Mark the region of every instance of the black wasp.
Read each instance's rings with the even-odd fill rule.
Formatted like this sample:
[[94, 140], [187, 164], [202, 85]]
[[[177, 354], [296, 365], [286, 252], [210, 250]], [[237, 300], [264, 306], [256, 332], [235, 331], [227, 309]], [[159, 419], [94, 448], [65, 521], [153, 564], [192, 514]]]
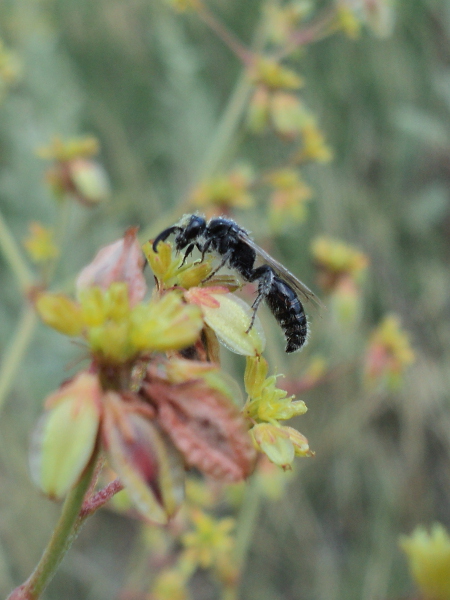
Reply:
[[[171, 234], [176, 233], [175, 246], [177, 251], [185, 250], [184, 260], [197, 248], [202, 254], [202, 260], [207, 252], [214, 251], [221, 257], [221, 261], [208, 278], [212, 277], [219, 269], [226, 265], [235, 270], [248, 282], [258, 281], [258, 294], [252, 306], [253, 314], [249, 329], [253, 326], [257, 309], [264, 299], [283, 330], [287, 341], [285, 352], [291, 353], [300, 349], [306, 343], [308, 332], [308, 323], [299, 295], [320, 305], [319, 301], [312, 291], [301, 282], [281, 264], [254, 243], [247, 232], [231, 219], [223, 217], [212, 218], [208, 223], [201, 215], [185, 215], [178, 224], [164, 230], [153, 241], [153, 249], [156, 253], [159, 242], [166, 240]], [[255, 268], [255, 262], [258, 256], [265, 263]]]

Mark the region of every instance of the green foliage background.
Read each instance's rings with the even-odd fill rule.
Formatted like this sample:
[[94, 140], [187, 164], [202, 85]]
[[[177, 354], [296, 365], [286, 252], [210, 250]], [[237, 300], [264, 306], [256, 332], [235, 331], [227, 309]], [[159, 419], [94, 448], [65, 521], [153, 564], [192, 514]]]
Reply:
[[[315, 320], [311, 349], [288, 359], [274, 351], [272, 366], [282, 372], [298, 374], [308, 354], [319, 350], [327, 354], [337, 374], [331, 381], [303, 397], [310, 409], [299, 425], [318, 454], [315, 459], [298, 461], [296, 477], [283, 501], [263, 505], [243, 584], [243, 598], [256, 599], [348, 600], [396, 597], [407, 592], [410, 584], [396, 538], [419, 524], [438, 520], [450, 527], [449, 311], [450, 50], [450, 4], [435, 0], [411, 0], [397, 3], [397, 21], [393, 36], [381, 40], [365, 32], [356, 42], [339, 35], [307, 47], [297, 64], [306, 81], [304, 96], [336, 154], [333, 164], [310, 166], [306, 178], [316, 193], [308, 223], [276, 239], [275, 253], [308, 283], [314, 282], [308, 244], [315, 235], [326, 233], [354, 244], [370, 255], [371, 265], [364, 298], [364, 319], [356, 331], [332, 327], [326, 317]], [[171, 210], [190, 191], [207, 159], [219, 120], [242, 69], [236, 58], [193, 16], [178, 15], [157, 0], [3, 0], [0, 6], [0, 33], [7, 47], [17, 53], [22, 65], [21, 78], [0, 104], [0, 209], [18, 239], [24, 239], [30, 221], [53, 222], [54, 205], [43, 179], [44, 163], [34, 155], [37, 147], [48, 144], [53, 136], [96, 135], [102, 144], [102, 161], [111, 179], [113, 192], [110, 203], [92, 211], [74, 205], [71, 215], [72, 224], [57, 280], [66, 282], [89, 261], [98, 247], [119, 237], [131, 223], [151, 235], [172, 223]], [[30, 433], [41, 410], [43, 397], [58, 386], [77, 350], [58, 335], [40, 326], [2, 413], [0, 435], [0, 593], [4, 595], [27, 576], [38, 559], [59, 512], [29, 481], [27, 458]], [[91, 519], [46, 594], [46, 599], [103, 599], [115, 597], [144, 570], [137, 524], [104, 511]], [[359, 360], [370, 330], [385, 312], [397, 312], [411, 334], [417, 357], [400, 394], [367, 394], [362, 391]], [[250, 43], [260, 17], [261, 0], [230, 0], [210, 5], [243, 41]], [[1, 261], [0, 350], [5, 351], [20, 314], [21, 299], [13, 276]], [[281, 151], [272, 138], [245, 141], [238, 154], [272, 165]], [[258, 236], [266, 234], [256, 211], [242, 215], [242, 222]], [[195, 598], [211, 598], [212, 590], [199, 581]], [[281, 337], [268, 318], [272, 337]]]

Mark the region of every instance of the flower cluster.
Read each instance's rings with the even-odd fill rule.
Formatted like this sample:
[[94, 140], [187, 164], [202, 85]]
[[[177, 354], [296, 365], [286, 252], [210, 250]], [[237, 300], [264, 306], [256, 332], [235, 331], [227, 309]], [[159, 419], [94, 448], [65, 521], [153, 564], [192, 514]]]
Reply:
[[[226, 482], [241, 481], [252, 472], [255, 462], [255, 447], [284, 469], [289, 468], [295, 455], [311, 456], [306, 439], [292, 428], [279, 425], [278, 421], [303, 413], [306, 409], [304, 402], [296, 402], [275, 385], [276, 377], [267, 377], [267, 362], [260, 356], [264, 346], [264, 335], [258, 317], [249, 332], [252, 309], [232, 292], [237, 286], [234, 278], [214, 275], [210, 261], [188, 261], [172, 254], [171, 244], [161, 242], [156, 253], [151, 242], [144, 245], [145, 254], [154, 271], [157, 284], [151, 300], [145, 300], [146, 286], [143, 274], [144, 256], [137, 241], [135, 229], [129, 229], [122, 239], [101, 250], [90, 264], [79, 274], [75, 300], [63, 294], [44, 292], [36, 293], [35, 306], [44, 322], [63, 334], [83, 339], [90, 364], [48, 397], [45, 411], [35, 432], [31, 460], [33, 478], [50, 497], [61, 498], [77, 482], [89, 462], [94, 460], [100, 446], [139, 511], [152, 522], [166, 523], [182, 502], [185, 465], [194, 467], [215, 478]], [[249, 398], [242, 412], [236, 404], [239, 393], [219, 369], [218, 339], [233, 351], [248, 357], [245, 382]]]
[[0, 100], [8, 88], [18, 80], [21, 69], [21, 66], [18, 58], [16, 54], [7, 49], [2, 40], [0, 38]]
[[324, 237], [320, 237], [315, 240], [312, 246], [312, 252], [318, 271], [318, 278], [321, 288], [332, 294], [330, 306], [341, 322], [353, 322], [359, 317], [361, 306], [361, 285], [369, 262], [367, 256], [355, 248], [338, 240]]
[[450, 596], [450, 536], [442, 525], [434, 523], [429, 534], [424, 527], [419, 527], [409, 536], [401, 536], [400, 545], [408, 557], [410, 571], [421, 592], [421, 597], [436, 600], [448, 600]]
[[402, 384], [404, 371], [414, 362], [415, 356], [411, 346], [408, 334], [401, 327], [399, 319], [394, 315], [387, 315], [373, 332], [370, 338], [366, 353], [365, 364], [365, 376], [367, 384], [371, 387], [375, 385], [382, 385], [394, 390]]
[[303, 401], [295, 401], [293, 396], [288, 397], [286, 391], [276, 387], [276, 376], [267, 377], [268, 369], [267, 361], [261, 357], [248, 357], [245, 375], [245, 382], [248, 398], [244, 408], [244, 413], [254, 424], [250, 431], [257, 448], [266, 454], [270, 461], [284, 469], [290, 469], [295, 456], [313, 456], [313, 452], [309, 448], [307, 439], [294, 428], [280, 425], [279, 421], [283, 421], [305, 413], [307, 409]]
[[86, 206], [94, 206], [107, 199], [110, 192], [108, 179], [103, 167], [91, 157], [96, 155], [99, 149], [97, 140], [91, 137], [75, 138], [64, 142], [56, 137], [49, 146], [38, 149], [38, 156], [44, 159], [53, 161], [46, 173], [46, 179], [56, 199], [63, 200], [68, 196], [73, 197]]
[[[77, 278], [77, 298], [42, 291], [35, 296], [35, 307], [45, 323], [66, 335], [84, 340], [90, 365], [64, 384], [47, 399], [45, 412], [35, 432], [31, 458], [33, 478], [50, 497], [62, 497], [78, 480], [89, 462], [95, 459], [99, 446], [105, 451], [109, 463], [127, 489], [137, 508], [148, 520], [164, 524], [180, 505], [183, 495], [185, 465], [194, 466], [215, 477], [227, 481], [242, 480], [253, 470], [255, 452], [245, 421], [235, 403], [235, 390], [213, 362], [193, 360], [196, 347], [208, 345], [214, 334], [201, 333], [214, 318], [208, 319], [208, 304], [219, 304], [229, 289], [212, 286], [202, 299], [196, 287], [168, 289], [161, 278], [151, 300], [145, 300], [146, 285], [143, 273], [144, 257], [136, 238], [136, 230], [132, 229], [120, 240], [102, 249]], [[205, 272], [197, 264], [183, 265], [175, 275], [174, 269], [178, 259], [168, 260], [162, 245], [160, 260], [152, 257], [156, 272], [164, 272], [166, 282], [173, 278], [197, 284]], [[220, 333], [233, 345], [233, 336], [243, 337], [251, 316], [237, 302], [234, 309], [242, 325]], [[247, 352], [255, 353], [262, 344], [255, 327], [254, 337], [247, 335]], [[182, 355], [185, 348], [192, 348], [188, 359]]]
[[306, 203], [312, 198], [312, 189], [305, 183], [297, 169], [289, 168], [283, 168], [275, 171], [269, 174], [266, 178], [267, 183], [272, 187], [272, 194], [270, 200], [269, 221], [273, 231], [279, 231], [285, 225], [286, 221], [300, 223], [306, 218]]
[[37, 222], [31, 222], [29, 225], [29, 234], [23, 243], [29, 255], [33, 261], [38, 264], [45, 263], [54, 259], [59, 255], [59, 250], [54, 240], [54, 231], [50, 228], [44, 226]]
[[392, 33], [394, 23], [393, 0], [337, 0], [337, 14], [339, 27], [351, 38], [356, 38], [359, 34], [362, 25], [367, 25], [374, 35], [381, 37], [386, 37]]
[[227, 212], [233, 208], [248, 208], [252, 206], [254, 202], [249, 190], [252, 183], [253, 177], [250, 169], [242, 167], [231, 170], [228, 174], [214, 177], [200, 184], [191, 196], [191, 202], [193, 206], [204, 209], [209, 207], [213, 208], [215, 213]]

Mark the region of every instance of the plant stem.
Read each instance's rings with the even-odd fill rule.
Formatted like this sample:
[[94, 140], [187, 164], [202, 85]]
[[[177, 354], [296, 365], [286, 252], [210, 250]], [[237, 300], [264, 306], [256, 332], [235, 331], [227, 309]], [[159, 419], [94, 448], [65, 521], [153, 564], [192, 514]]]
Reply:
[[4, 354], [0, 367], [0, 410], [3, 405], [18, 370], [22, 362], [23, 357], [33, 336], [37, 321], [37, 317], [32, 306], [28, 304], [24, 308], [22, 315], [17, 325], [13, 338]]
[[261, 496], [258, 478], [257, 476], [253, 476], [246, 486], [245, 496], [239, 513], [237, 526], [236, 530], [237, 532], [235, 550], [235, 557], [236, 563], [239, 567], [241, 574], [244, 570], [248, 553], [253, 536], [261, 502]]
[[20, 288], [26, 292], [33, 282], [33, 275], [27, 264], [11, 231], [0, 212], [0, 249], [6, 261], [17, 278]]
[[77, 486], [71, 490], [64, 503], [61, 515], [47, 547], [34, 571], [25, 583], [14, 590], [7, 600], [37, 600], [53, 577], [62, 560], [76, 538], [85, 519], [78, 519], [86, 492], [89, 488], [96, 465], [97, 457], [97, 452], [92, 458], [85, 472]]

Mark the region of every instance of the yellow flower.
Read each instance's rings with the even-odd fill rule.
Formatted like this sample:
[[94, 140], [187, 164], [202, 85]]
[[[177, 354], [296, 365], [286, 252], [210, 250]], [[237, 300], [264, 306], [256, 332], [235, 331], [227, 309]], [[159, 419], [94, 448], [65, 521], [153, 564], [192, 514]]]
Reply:
[[178, 569], [174, 568], [170, 569], [167, 569], [158, 574], [152, 588], [149, 600], [188, 600], [190, 597], [187, 584], [187, 576]]
[[55, 258], [59, 255], [59, 250], [55, 243], [53, 230], [44, 226], [37, 222], [33, 222], [29, 224], [29, 236], [25, 239], [24, 244], [25, 247], [33, 261], [37, 263], [41, 263], [46, 262]]
[[78, 138], [71, 138], [66, 141], [62, 141], [57, 135], [48, 146], [40, 147], [36, 152], [39, 157], [43, 159], [61, 161], [68, 161], [77, 158], [86, 158], [91, 157], [97, 154], [99, 150], [99, 144], [97, 139], [91, 136], [89, 136]]
[[235, 520], [231, 518], [215, 519], [198, 509], [191, 512], [191, 518], [195, 529], [187, 533], [182, 536], [182, 542], [185, 548], [185, 556], [192, 562], [203, 568], [207, 568], [218, 565], [217, 563], [228, 557], [234, 545], [234, 540], [231, 533], [235, 526]]
[[142, 351], [149, 350], [163, 352], [171, 349], [176, 350], [184, 348], [194, 343], [203, 327], [203, 322], [199, 308], [195, 306], [184, 304], [178, 292], [168, 292], [161, 299], [153, 301], [146, 305], [142, 304], [135, 307], [131, 315], [131, 328], [130, 339], [135, 348]]
[[401, 384], [403, 374], [407, 367], [414, 362], [415, 356], [407, 332], [403, 331], [398, 317], [394, 315], [388, 315], [372, 334], [366, 356], [365, 374], [367, 382], [371, 385], [377, 382], [381, 382], [392, 388], [396, 388]]
[[323, 134], [317, 126], [314, 118], [310, 118], [301, 128], [302, 147], [297, 155], [296, 159], [298, 162], [311, 161], [316, 161], [322, 163], [328, 163], [333, 157], [332, 151], [325, 141]]
[[186, 289], [200, 285], [202, 281], [206, 279], [212, 270], [211, 259], [207, 259], [203, 261], [187, 261], [181, 267], [183, 260], [183, 255], [173, 256], [173, 250], [172, 245], [168, 242], [159, 242], [157, 252], [153, 251], [152, 240], [143, 244], [143, 250], [151, 268], [159, 282], [160, 286], [166, 289], [176, 286]]
[[46, 293], [42, 293], [37, 296], [35, 307], [40, 317], [47, 325], [68, 336], [76, 336], [80, 335], [83, 327], [83, 322], [81, 316], [81, 310], [79, 304], [62, 294]]
[[263, 84], [271, 89], [290, 89], [288, 90], [298, 89], [303, 86], [303, 79], [295, 72], [283, 66], [275, 60], [266, 58], [259, 58], [252, 67], [251, 74], [252, 79], [255, 84]]
[[350, 7], [342, 3], [338, 8], [337, 16], [338, 18], [338, 25], [342, 30], [350, 39], [354, 39], [358, 38], [360, 33], [361, 27], [361, 21], [356, 16], [354, 12]]
[[414, 579], [419, 587], [423, 598], [427, 600], [450, 600], [450, 536], [442, 525], [434, 523], [429, 534], [424, 527], [419, 527], [409, 536], [401, 536], [400, 545], [408, 557], [410, 570]]
[[303, 401], [293, 401], [294, 396], [288, 397], [286, 391], [276, 387], [276, 376], [267, 377], [262, 380], [262, 378], [267, 372], [267, 363], [264, 358], [260, 357], [256, 358], [252, 357], [247, 357], [247, 367], [244, 379], [249, 398], [243, 410], [245, 415], [249, 418], [257, 422], [264, 422], [275, 423], [279, 420], [286, 420], [298, 415], [302, 415], [307, 411], [307, 407]]
[[284, 225], [297, 223], [303, 220], [306, 215], [306, 202], [312, 198], [312, 190], [303, 180], [297, 171], [293, 169], [282, 169], [271, 174], [268, 180], [273, 187], [274, 191], [270, 200], [270, 209], [269, 220], [273, 228], [278, 232]]
[[351, 246], [340, 241], [324, 237], [320, 237], [313, 242], [312, 251], [314, 257], [319, 266], [337, 274], [348, 273], [354, 276], [358, 275], [365, 270], [368, 264], [368, 259], [366, 255]]
[[250, 169], [245, 167], [239, 167], [227, 174], [214, 177], [209, 180], [202, 183], [194, 192], [191, 198], [192, 204], [197, 207], [216, 206], [223, 210], [230, 208], [250, 208], [253, 204], [253, 198], [249, 192], [249, 188], [252, 182], [253, 177]]
[[295, 456], [314, 456], [314, 454], [309, 448], [308, 441], [303, 435], [293, 428], [286, 426], [275, 425], [268, 423], [261, 423], [254, 426], [250, 431], [250, 433], [254, 441], [256, 448], [265, 454], [269, 460], [280, 467], [284, 470], [291, 470], [291, 466]]
[[141, 303], [131, 307], [128, 294], [128, 285], [123, 282], [114, 282], [106, 290], [96, 287], [86, 288], [80, 291], [78, 303], [61, 294], [44, 293], [39, 295], [36, 302], [36, 308], [42, 319], [50, 326], [67, 335], [75, 336], [82, 334], [88, 343], [93, 354], [104, 361], [116, 363], [126, 362], [141, 353], [157, 351], [178, 350], [194, 343], [203, 327], [203, 322], [200, 309], [195, 306], [186, 305], [178, 292], [169, 292], [160, 299]]

